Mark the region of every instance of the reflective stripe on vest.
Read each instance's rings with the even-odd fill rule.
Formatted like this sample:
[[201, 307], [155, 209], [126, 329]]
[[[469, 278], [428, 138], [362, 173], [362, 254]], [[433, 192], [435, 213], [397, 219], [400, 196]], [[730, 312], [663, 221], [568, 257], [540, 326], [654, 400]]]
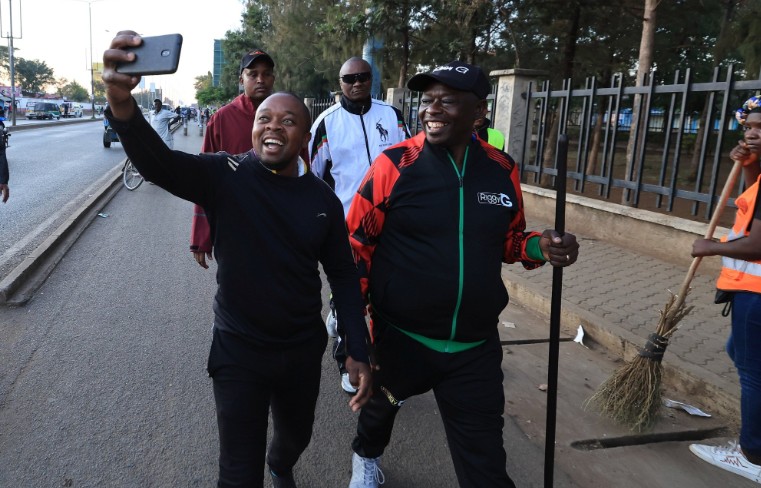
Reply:
[[[761, 261], [748, 261], [726, 257], [722, 257], [722, 270], [717, 282], [717, 288], [723, 290], [741, 290], [761, 293]], [[736, 199], [737, 211], [734, 224], [729, 234], [720, 240], [724, 243], [749, 236], [748, 228], [752, 220], [761, 179], [760, 178]]]

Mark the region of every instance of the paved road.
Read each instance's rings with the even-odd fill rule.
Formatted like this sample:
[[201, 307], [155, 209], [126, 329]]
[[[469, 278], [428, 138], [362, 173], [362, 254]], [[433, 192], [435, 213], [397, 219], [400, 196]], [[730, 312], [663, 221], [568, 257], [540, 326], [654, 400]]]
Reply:
[[62, 125], [56, 121], [36, 124], [38, 128], [13, 132], [7, 152], [10, 169], [10, 200], [0, 207], [0, 278], [4, 275], [45, 238], [93, 192], [92, 184], [126, 157], [120, 144], [115, 144], [109, 150], [102, 146], [102, 121], [96, 121]]

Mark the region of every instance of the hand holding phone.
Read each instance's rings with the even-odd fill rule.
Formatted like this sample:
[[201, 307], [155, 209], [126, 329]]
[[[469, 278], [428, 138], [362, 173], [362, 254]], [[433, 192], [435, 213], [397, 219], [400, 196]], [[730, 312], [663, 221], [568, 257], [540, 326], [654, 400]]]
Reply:
[[136, 47], [129, 47], [124, 49], [135, 53], [135, 61], [117, 65], [116, 71], [123, 74], [134, 75], [145, 75], [168, 74], [176, 72], [178, 66], [183, 38], [181, 34], [171, 34], [167, 35], [142, 37], [142, 44]]

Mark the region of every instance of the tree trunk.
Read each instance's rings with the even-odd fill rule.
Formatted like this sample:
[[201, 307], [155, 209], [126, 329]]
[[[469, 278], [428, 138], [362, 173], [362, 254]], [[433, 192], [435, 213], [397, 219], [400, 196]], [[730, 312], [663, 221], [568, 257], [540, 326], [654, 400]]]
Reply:
[[[576, 45], [580, 26], [581, 7], [577, 1], [574, 5], [568, 32], [563, 50], [562, 75], [563, 80], [570, 80], [573, 73], [573, 67], [575, 56]], [[550, 130], [548, 134], [548, 140], [543, 153], [543, 166], [549, 168], [554, 166], [555, 153], [558, 136], [560, 116], [557, 112], [551, 114], [552, 122]], [[548, 187], [552, 186], [552, 175], [543, 174], [539, 185]]]
[[402, 1], [403, 26], [401, 30], [402, 42], [402, 57], [400, 71], [397, 86], [399, 88], [404, 88], [408, 73], [410, 50], [410, 30], [409, 26], [410, 12], [409, 0]]
[[592, 142], [588, 152], [589, 156], [585, 173], [587, 175], [594, 175], [597, 171], [597, 162], [602, 136], [603, 119], [606, 112], [606, 108], [603, 103], [598, 103], [597, 115], [594, 128], [593, 127]]
[[[635, 86], [639, 87], [643, 86], [652, 65], [655, 32], [656, 26], [656, 10], [660, 0], [645, 0], [645, 8], [643, 18], [643, 26], [639, 52], [637, 76]], [[625, 180], [631, 175], [631, 181], [636, 181], [638, 176], [636, 172], [636, 161], [639, 155], [644, 148], [642, 144], [643, 135], [647, 128], [641, 126], [639, 108], [641, 101], [642, 95], [635, 95], [632, 111], [632, 117], [629, 140], [627, 146]], [[631, 192], [625, 190], [622, 194], [622, 204], [627, 205], [631, 204]], [[637, 148], [635, 146], [634, 133], [639, 133]]]
[[[735, 9], [738, 6], [739, 0], [726, 0], [722, 2], [725, 9], [718, 37], [713, 50], [713, 60], [722, 60], [726, 58], [730, 49], [730, 44], [726, 38], [730, 35], [729, 28]], [[710, 127], [711, 121], [705, 120], [709, 111], [709, 101], [710, 97], [706, 95], [700, 118], [700, 123], [696, 137], [696, 142], [694, 146], [690, 163], [690, 170], [687, 177], [689, 182], [695, 182], [697, 178], [698, 169], [700, 165], [700, 148], [706, 126]]]

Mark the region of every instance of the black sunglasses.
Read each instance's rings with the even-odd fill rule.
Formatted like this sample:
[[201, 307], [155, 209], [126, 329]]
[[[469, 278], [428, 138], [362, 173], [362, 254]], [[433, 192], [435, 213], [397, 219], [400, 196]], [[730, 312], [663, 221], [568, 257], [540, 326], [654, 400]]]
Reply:
[[372, 77], [371, 72], [361, 72], [363, 73], [350, 74], [344, 75], [340, 77], [341, 81], [347, 84], [353, 84], [357, 82], [363, 83], [369, 81]]

